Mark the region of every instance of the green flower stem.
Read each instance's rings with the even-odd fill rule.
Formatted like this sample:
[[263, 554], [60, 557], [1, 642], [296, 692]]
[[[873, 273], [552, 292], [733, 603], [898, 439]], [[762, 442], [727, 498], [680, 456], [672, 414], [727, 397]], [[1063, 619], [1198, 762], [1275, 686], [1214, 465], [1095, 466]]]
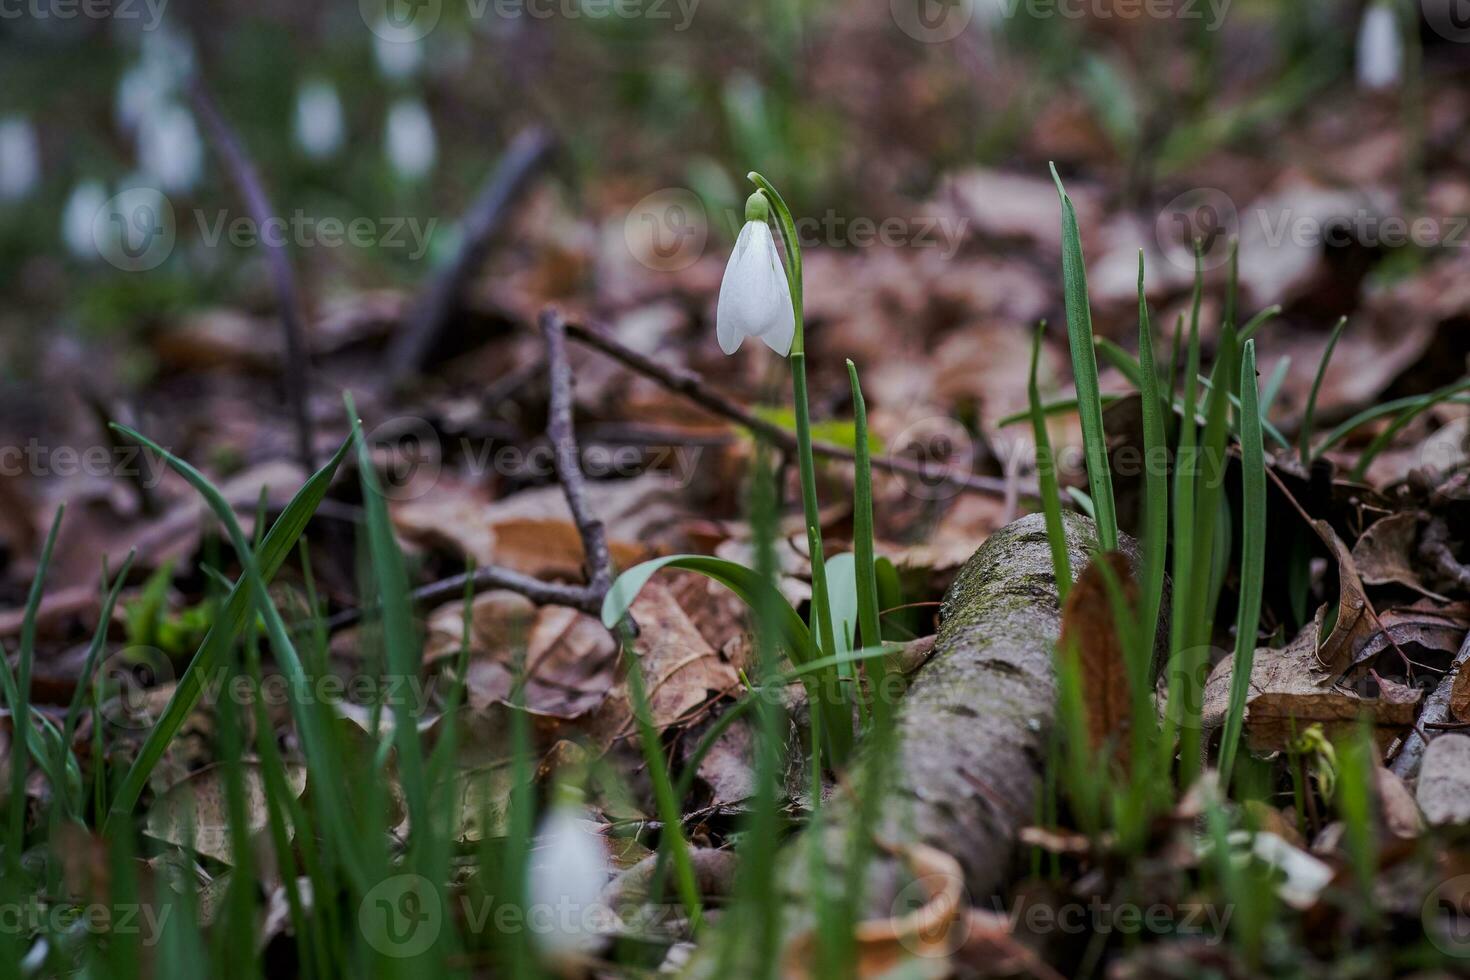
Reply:
[[[770, 202], [784, 246], [784, 259], [795, 319], [793, 340], [790, 356], [797, 435], [797, 452], [804, 512], [811, 548], [813, 625], [824, 655], [831, 656], [836, 652], [827, 585], [814, 466], [804, 344], [802, 273], [801, 253], [793, 218], [788, 206], [777, 190], [759, 173], [753, 171], [748, 175]], [[853, 739], [849, 725], [826, 726], [833, 766], [845, 763]], [[831, 683], [822, 685], [822, 696], [839, 704], [846, 700], [843, 690], [836, 682], [835, 671]]]

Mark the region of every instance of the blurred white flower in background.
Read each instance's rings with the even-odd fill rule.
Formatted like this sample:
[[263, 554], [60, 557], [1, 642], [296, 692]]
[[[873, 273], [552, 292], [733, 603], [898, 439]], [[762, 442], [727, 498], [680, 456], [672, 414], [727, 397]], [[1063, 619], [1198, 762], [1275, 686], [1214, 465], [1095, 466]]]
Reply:
[[400, 180], [416, 181], [427, 175], [433, 168], [436, 158], [435, 134], [433, 124], [426, 107], [418, 99], [400, 99], [390, 106], [386, 120], [385, 149], [390, 165]]
[[316, 79], [304, 83], [298, 91], [294, 121], [295, 140], [305, 155], [312, 159], [321, 160], [333, 156], [341, 147], [345, 134], [345, 128], [342, 105], [335, 88], [327, 81]]
[[423, 50], [421, 41], [411, 25], [396, 25], [384, 18], [372, 31], [375, 57], [381, 75], [391, 80], [400, 80], [408, 78], [418, 70], [423, 60]]
[[596, 928], [599, 918], [611, 913], [601, 903], [601, 896], [612, 875], [605, 841], [580, 805], [559, 801], [542, 820], [529, 870], [527, 921], [533, 931], [537, 945], [551, 960], [589, 952], [599, 941]]
[[1390, 88], [1398, 84], [1401, 76], [1403, 59], [1403, 41], [1398, 13], [1391, 3], [1379, 1], [1371, 4], [1365, 12], [1360, 27], [1357, 46], [1357, 79], [1360, 87], [1370, 90]]
[[175, 96], [194, 69], [194, 53], [186, 39], [167, 30], [145, 32], [141, 37], [138, 60], [126, 70], [120, 79], [114, 98], [114, 114], [119, 126], [130, 132], [141, 125], [145, 117], [175, 101]]
[[40, 174], [40, 154], [38, 138], [32, 125], [25, 117], [11, 116], [0, 119], [0, 200], [12, 201], [21, 199], [29, 195], [39, 182]]
[[94, 235], [94, 225], [98, 214], [107, 205], [107, 190], [99, 180], [85, 180], [75, 186], [68, 198], [62, 212], [61, 233], [64, 244], [76, 258], [90, 260], [99, 257]]
[[192, 114], [181, 105], [169, 103], [152, 109], [143, 116], [137, 132], [137, 155], [142, 172], [166, 192], [186, 192], [196, 185], [202, 172], [204, 148]]

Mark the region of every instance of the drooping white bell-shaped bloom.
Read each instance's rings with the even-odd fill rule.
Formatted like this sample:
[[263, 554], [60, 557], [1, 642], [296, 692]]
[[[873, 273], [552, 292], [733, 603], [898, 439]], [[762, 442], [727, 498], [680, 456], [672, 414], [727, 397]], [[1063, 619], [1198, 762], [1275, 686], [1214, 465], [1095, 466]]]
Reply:
[[28, 120], [19, 116], [0, 119], [0, 200], [19, 200], [29, 195], [40, 181], [40, 155], [39, 142], [34, 128]]
[[165, 192], [187, 192], [195, 186], [202, 175], [204, 155], [204, 147], [192, 114], [180, 104], [168, 103], [152, 109], [144, 115], [138, 128], [136, 143], [140, 168]]
[[427, 175], [434, 166], [437, 154], [434, 127], [428, 111], [421, 101], [413, 99], [400, 99], [391, 105], [388, 112], [385, 134], [385, 148], [390, 165], [399, 179], [410, 182], [416, 181]]
[[297, 144], [308, 157], [315, 160], [326, 159], [335, 154], [342, 145], [345, 132], [342, 105], [335, 88], [330, 82], [318, 79], [304, 83], [298, 91], [294, 120], [294, 133]]
[[589, 952], [599, 941], [600, 927], [611, 913], [602, 902], [602, 895], [612, 876], [606, 843], [579, 805], [561, 801], [552, 807], [539, 826], [529, 870], [527, 896], [529, 904], [526, 920], [539, 949], [552, 960]]
[[93, 178], [77, 184], [69, 195], [62, 212], [61, 235], [68, 249], [77, 259], [88, 260], [95, 259], [100, 255], [93, 234], [98, 214], [107, 204], [108, 196], [104, 184]]
[[420, 37], [411, 24], [401, 25], [385, 17], [373, 27], [375, 60], [381, 75], [391, 81], [402, 81], [417, 72], [423, 61], [424, 53]]
[[1398, 13], [1390, 3], [1374, 2], [1365, 11], [1358, 36], [1356, 66], [1357, 79], [1361, 88], [1372, 90], [1390, 88], [1398, 84], [1401, 77], [1404, 49]]
[[794, 337], [794, 311], [788, 281], [768, 223], [764, 220], [748, 220], [740, 232], [723, 278], [718, 299], [716, 322], [718, 342], [725, 355], [736, 353], [746, 336], [759, 338], [782, 357], [789, 356]]

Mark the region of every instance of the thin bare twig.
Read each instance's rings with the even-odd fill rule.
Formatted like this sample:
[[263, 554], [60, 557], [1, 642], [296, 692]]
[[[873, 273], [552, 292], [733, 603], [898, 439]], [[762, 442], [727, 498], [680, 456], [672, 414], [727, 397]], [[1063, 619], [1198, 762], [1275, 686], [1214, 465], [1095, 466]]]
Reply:
[[[285, 346], [282, 369], [285, 393], [296, 431], [298, 460], [309, 474], [316, 468], [312, 427], [307, 407], [307, 356], [298, 291], [284, 242], [274, 236], [260, 234], [280, 312]], [[258, 229], [265, 229], [276, 217], [257, 170], [243, 144], [220, 112], [200, 77], [196, 76], [188, 84], [191, 103], [244, 202], [248, 215]]]
[[[665, 366], [618, 342], [606, 329], [593, 325], [568, 322], [565, 329], [571, 338], [603, 353], [632, 370], [653, 380], [667, 389], [686, 398], [710, 412], [731, 420], [766, 439], [787, 452], [794, 452], [797, 446], [794, 433], [757, 415], [710, 388], [699, 375], [685, 369]], [[1007, 479], [968, 473], [938, 472], [918, 461], [886, 455], [876, 455], [870, 460], [874, 468], [927, 480], [935, 480], [961, 489], [1003, 497], [1007, 491]], [[831, 443], [816, 441], [812, 446], [814, 455], [847, 461], [856, 459], [853, 450]], [[1017, 489], [1024, 495], [1035, 495], [1038, 489], [1033, 485], [1017, 482]]]
[[1412, 779], [1417, 773], [1429, 740], [1423, 729], [1437, 729], [1449, 720], [1452, 692], [1458, 671], [1470, 669], [1470, 634], [1467, 634], [1451, 665], [1435, 689], [1425, 700], [1419, 718], [1418, 727], [1406, 736], [1399, 751], [1389, 768], [1402, 779]]
[[572, 376], [565, 349], [565, 320], [558, 310], [550, 306], [540, 315], [540, 325], [545, 339], [550, 387], [547, 435], [554, 449], [554, 466], [575, 525], [583, 542], [588, 570], [589, 589], [602, 596], [612, 584], [611, 560], [604, 524], [593, 516], [586, 503], [585, 482], [580, 466], [580, 454], [573, 426]]
[[[539, 316], [546, 346], [546, 363], [550, 385], [547, 436], [553, 448], [554, 467], [585, 552], [588, 580], [585, 585], [548, 582], [508, 569], [490, 565], [428, 584], [411, 593], [415, 604], [430, 605], [461, 599], [467, 583], [475, 593], [496, 587], [517, 592], [537, 603], [567, 606], [597, 616], [614, 576], [605, 527], [587, 504], [585, 478], [580, 467], [580, 453], [573, 423], [572, 375], [565, 348], [565, 322], [560, 312], [550, 306]], [[329, 630], [356, 623], [364, 614], [361, 609], [345, 610], [328, 620]]]
[[466, 286], [483, 265], [487, 252], [509, 209], [522, 188], [555, 149], [555, 139], [548, 130], [533, 126], [517, 135], [462, 219], [463, 242], [453, 262], [438, 274], [415, 302], [404, 329], [389, 349], [386, 373], [396, 383], [420, 371], [433, 348], [462, 304]]

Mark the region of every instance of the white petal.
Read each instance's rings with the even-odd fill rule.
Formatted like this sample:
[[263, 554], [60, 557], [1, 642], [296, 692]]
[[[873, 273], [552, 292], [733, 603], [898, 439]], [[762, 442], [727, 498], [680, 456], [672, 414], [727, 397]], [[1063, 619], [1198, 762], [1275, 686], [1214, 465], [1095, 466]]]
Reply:
[[314, 80], [304, 84], [298, 91], [295, 113], [295, 137], [297, 144], [307, 156], [318, 160], [328, 158], [338, 151], [343, 141], [345, 128], [342, 105], [335, 89], [328, 81]]
[[794, 327], [792, 302], [786, 277], [769, 228], [762, 222], [749, 222], [742, 228], [722, 282], [717, 312], [717, 336], [725, 353], [734, 353], [745, 336], [762, 337], [774, 349], [783, 354], [789, 350]]
[[1397, 12], [1388, 3], [1372, 3], [1365, 13], [1360, 28], [1357, 51], [1357, 78], [1360, 86], [1366, 89], [1382, 89], [1397, 85], [1401, 74], [1403, 48]]
[[405, 98], [394, 102], [389, 108], [385, 131], [385, 146], [390, 165], [399, 178], [407, 182], [416, 181], [426, 176], [434, 166], [436, 158], [436, 143], [434, 127], [428, 111], [421, 101]]
[[28, 120], [17, 115], [0, 120], [0, 200], [18, 200], [29, 195], [39, 182], [41, 169], [39, 143], [34, 129]]
[[603, 913], [600, 898], [611, 877], [605, 842], [578, 807], [563, 804], [555, 806], [541, 824], [529, 873], [528, 897], [533, 915], [528, 921], [539, 947], [549, 955], [556, 956], [584, 951], [596, 942], [595, 929], [598, 915]]

